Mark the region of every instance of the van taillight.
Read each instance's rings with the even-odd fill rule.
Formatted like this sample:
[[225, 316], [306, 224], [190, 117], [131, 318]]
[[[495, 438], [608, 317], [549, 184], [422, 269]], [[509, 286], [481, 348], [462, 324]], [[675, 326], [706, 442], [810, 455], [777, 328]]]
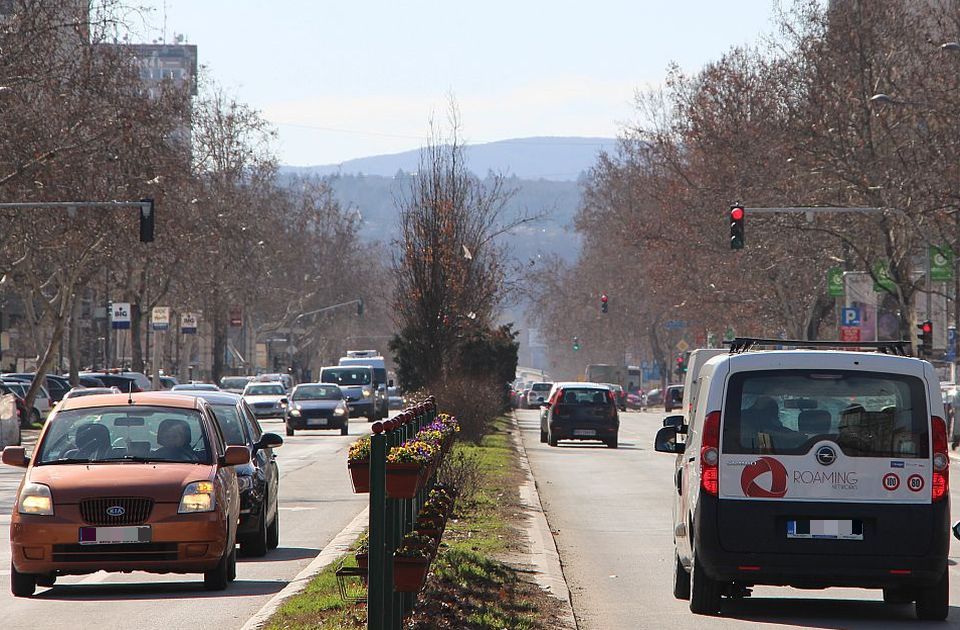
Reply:
[[933, 461], [933, 474], [931, 491], [933, 501], [940, 501], [949, 495], [949, 460], [946, 422], [941, 418], [935, 416], [931, 418]]
[[700, 482], [702, 490], [713, 496], [717, 496], [719, 488], [718, 468], [719, 456], [720, 421], [721, 412], [715, 411], [707, 414], [703, 426], [700, 455]]

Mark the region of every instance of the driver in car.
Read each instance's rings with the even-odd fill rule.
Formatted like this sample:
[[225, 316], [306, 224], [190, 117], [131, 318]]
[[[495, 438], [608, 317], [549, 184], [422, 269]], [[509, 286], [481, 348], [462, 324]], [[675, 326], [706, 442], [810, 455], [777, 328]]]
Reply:
[[184, 420], [169, 418], [160, 423], [157, 434], [157, 443], [161, 446], [152, 454], [159, 459], [178, 461], [196, 461], [196, 454], [191, 447], [191, 431], [189, 426]]

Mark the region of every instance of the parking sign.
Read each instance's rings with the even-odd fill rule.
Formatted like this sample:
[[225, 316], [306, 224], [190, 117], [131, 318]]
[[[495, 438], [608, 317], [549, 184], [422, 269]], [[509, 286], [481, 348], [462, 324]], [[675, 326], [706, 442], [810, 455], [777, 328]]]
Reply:
[[847, 307], [842, 309], [841, 318], [842, 326], [859, 326], [861, 322], [860, 308], [854, 307]]

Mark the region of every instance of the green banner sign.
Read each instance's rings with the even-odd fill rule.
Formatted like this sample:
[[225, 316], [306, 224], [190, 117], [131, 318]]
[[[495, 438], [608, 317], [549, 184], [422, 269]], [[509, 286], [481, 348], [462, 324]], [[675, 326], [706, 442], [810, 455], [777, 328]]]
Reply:
[[954, 264], [955, 256], [953, 250], [948, 246], [938, 247], [930, 245], [929, 250], [931, 281], [954, 281]]
[[876, 262], [873, 268], [874, 284], [874, 292], [885, 292], [896, 293], [896, 285], [889, 273], [889, 263], [886, 259]]
[[839, 267], [833, 267], [828, 270], [827, 275], [827, 282], [828, 294], [833, 297], [843, 297], [844, 293], [843, 270]]

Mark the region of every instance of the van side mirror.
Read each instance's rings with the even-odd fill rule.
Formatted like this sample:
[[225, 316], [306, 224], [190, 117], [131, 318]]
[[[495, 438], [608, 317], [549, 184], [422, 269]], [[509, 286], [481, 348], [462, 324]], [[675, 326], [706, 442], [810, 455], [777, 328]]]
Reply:
[[960, 521], [959, 521], [954, 525], [953, 530], [954, 535], [959, 541], [960, 539]]
[[672, 427], [676, 429], [677, 433], [684, 434], [687, 432], [684, 415], [672, 415], [664, 419], [662, 425], [664, 427]]
[[677, 442], [677, 429], [671, 426], [667, 426], [658, 430], [655, 439], [655, 451], [660, 452], [676, 454], [684, 453], [685, 448], [685, 444]]

